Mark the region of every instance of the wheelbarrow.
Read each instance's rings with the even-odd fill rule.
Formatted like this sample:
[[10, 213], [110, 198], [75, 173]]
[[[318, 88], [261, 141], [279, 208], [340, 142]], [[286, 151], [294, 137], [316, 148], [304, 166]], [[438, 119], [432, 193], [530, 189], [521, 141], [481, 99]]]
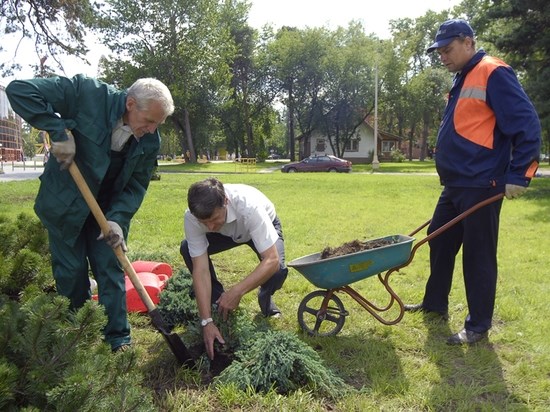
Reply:
[[[321, 259], [321, 252], [308, 255], [291, 261], [288, 266], [294, 268], [315, 286], [321, 289], [307, 294], [300, 304], [297, 312], [299, 325], [303, 331], [312, 336], [332, 336], [338, 334], [344, 325], [346, 317], [349, 315], [337, 293], [343, 293], [348, 295], [365, 309], [377, 320], [386, 325], [393, 325], [400, 322], [404, 314], [404, 304], [389, 284], [390, 275], [411, 263], [418, 248], [482, 207], [502, 198], [505, 194], [501, 193], [476, 204], [413, 245], [415, 240], [414, 235], [431, 223], [430, 219], [408, 235], [397, 234], [367, 241], [383, 246], [344, 255]], [[368, 300], [349, 284], [351, 284], [376, 275], [390, 296], [387, 305], [378, 305]]]

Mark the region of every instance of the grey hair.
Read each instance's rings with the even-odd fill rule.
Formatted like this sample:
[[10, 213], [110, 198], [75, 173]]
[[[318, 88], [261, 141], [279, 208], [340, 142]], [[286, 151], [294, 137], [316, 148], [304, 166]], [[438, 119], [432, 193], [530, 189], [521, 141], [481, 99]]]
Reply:
[[190, 211], [196, 218], [201, 220], [208, 219], [212, 216], [216, 209], [224, 206], [226, 197], [222, 182], [215, 178], [209, 178], [192, 184], [188, 190], [188, 206]]
[[165, 84], [154, 78], [141, 78], [134, 82], [127, 91], [128, 97], [132, 97], [136, 102], [139, 110], [146, 110], [149, 106], [150, 102], [155, 101], [160, 102], [166, 117], [170, 115], [174, 112], [174, 105], [171, 93]]

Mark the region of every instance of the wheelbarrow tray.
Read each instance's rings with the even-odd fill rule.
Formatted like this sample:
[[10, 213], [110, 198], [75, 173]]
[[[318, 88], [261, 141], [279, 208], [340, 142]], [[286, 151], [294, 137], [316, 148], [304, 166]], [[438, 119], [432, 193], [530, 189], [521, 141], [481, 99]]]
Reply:
[[414, 238], [406, 235], [393, 235], [371, 240], [373, 242], [383, 240], [391, 242], [391, 244], [345, 255], [322, 259], [320, 252], [292, 260], [288, 265], [301, 273], [304, 277], [318, 288], [331, 289], [344, 286], [380, 273], [384, 271], [403, 264], [409, 259]]

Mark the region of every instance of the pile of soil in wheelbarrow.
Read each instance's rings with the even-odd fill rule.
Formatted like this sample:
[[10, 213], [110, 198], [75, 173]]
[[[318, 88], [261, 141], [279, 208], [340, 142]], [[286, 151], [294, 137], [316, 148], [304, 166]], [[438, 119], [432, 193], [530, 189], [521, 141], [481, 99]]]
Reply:
[[346, 255], [358, 252], [378, 248], [384, 246], [390, 245], [394, 243], [392, 240], [384, 239], [379, 239], [375, 240], [365, 241], [354, 240], [334, 248], [330, 247], [326, 247], [321, 253], [321, 259], [325, 259], [340, 256]]

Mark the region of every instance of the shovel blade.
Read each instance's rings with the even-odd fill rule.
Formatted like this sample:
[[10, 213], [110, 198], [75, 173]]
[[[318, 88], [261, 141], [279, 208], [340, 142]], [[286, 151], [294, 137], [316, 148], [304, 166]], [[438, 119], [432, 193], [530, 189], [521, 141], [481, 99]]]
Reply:
[[168, 332], [168, 328], [157, 308], [154, 309], [148, 312], [148, 313], [151, 318], [153, 326], [161, 333], [171, 349], [180, 364], [181, 365], [185, 365], [189, 367], [194, 367], [195, 362], [193, 357], [181, 339], [177, 334]]
[[169, 334], [159, 330], [159, 331], [163, 336], [170, 347], [173, 353], [177, 359], [180, 365], [184, 365], [190, 368], [195, 367], [195, 362], [192, 356], [185, 345], [181, 339], [177, 334], [173, 333]]

